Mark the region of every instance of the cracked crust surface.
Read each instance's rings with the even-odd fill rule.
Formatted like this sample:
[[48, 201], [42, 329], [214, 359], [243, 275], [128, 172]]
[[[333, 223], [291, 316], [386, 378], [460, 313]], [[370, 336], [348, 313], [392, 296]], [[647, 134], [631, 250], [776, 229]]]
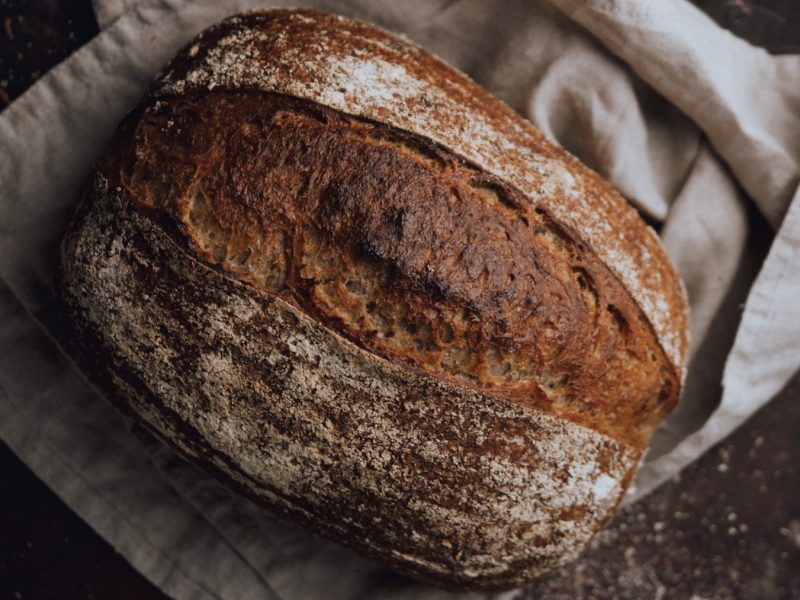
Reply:
[[557, 220], [572, 229], [621, 280], [649, 320], [663, 348], [681, 379], [685, 370], [687, 342], [687, 302], [682, 284], [654, 233], [614, 189], [567, 152], [551, 143], [531, 124], [468, 78], [412, 43], [364, 22], [306, 10], [270, 10], [253, 12], [230, 18], [200, 34], [168, 67], [151, 88], [151, 98], [222, 89], [246, 89], [285, 94], [408, 131], [439, 144], [519, 189], [530, 201], [552, 213]]
[[179, 229], [178, 240], [203, 261], [270, 294], [276, 294], [369, 351], [464, 385], [549, 411], [643, 449], [652, 430], [677, 401], [679, 382], [645, 317], [618, 279], [573, 232], [508, 184], [439, 147], [395, 129], [363, 121], [309, 102], [262, 92], [218, 91], [156, 101], [129, 117], [102, 168], [113, 185], [121, 185], [135, 202], [171, 218]]
[[614, 511], [653, 429], [678, 400], [685, 348], [685, 305], [680, 284], [651, 231], [605, 183], [475, 84], [418, 48], [367, 24], [307, 11], [269, 11], [232, 18], [204, 33], [175, 59], [116, 135], [63, 245], [61, 287], [79, 361], [108, 394], [189, 458], [277, 512], [407, 573], [451, 588], [498, 589], [515, 586], [574, 556]]
[[527, 406], [453, 384], [367, 352], [281, 298], [261, 292], [195, 260], [165, 232], [162, 226], [99, 176], [65, 241], [60, 284], [73, 331], [72, 348], [85, 372], [115, 401], [189, 458], [277, 512], [407, 574], [451, 588], [498, 589], [514, 587], [574, 557], [616, 508], [641, 453], [594, 430]]

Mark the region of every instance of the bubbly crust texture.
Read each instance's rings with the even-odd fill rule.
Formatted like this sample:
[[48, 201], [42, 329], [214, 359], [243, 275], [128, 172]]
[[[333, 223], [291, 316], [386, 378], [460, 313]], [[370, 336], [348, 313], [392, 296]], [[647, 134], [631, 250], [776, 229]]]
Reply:
[[437, 146], [393, 128], [362, 121], [313, 103], [261, 92], [218, 91], [155, 101], [129, 117], [102, 167], [108, 178], [144, 208], [156, 210], [174, 221], [188, 250], [211, 265], [270, 294], [276, 294], [369, 351], [467, 386], [549, 411], [643, 449], [652, 430], [676, 402], [679, 382], [648, 322], [617, 277], [569, 230], [510, 186]]
[[608, 185], [480, 87], [411, 43], [366, 24], [309, 11], [274, 10], [233, 17], [203, 33], [178, 55], [119, 128], [64, 239], [60, 283], [75, 356], [92, 379], [115, 401], [194, 462], [278, 513], [408, 574], [451, 588], [497, 589], [514, 587], [575, 556], [618, 505], [653, 430], [678, 400], [685, 357], [685, 304], [682, 287], [653, 233]]
[[144, 211], [98, 175], [65, 240], [60, 284], [72, 329], [72, 346], [83, 368], [115, 401], [192, 460], [271, 509], [405, 573], [451, 588], [500, 589], [516, 586], [573, 557], [612, 514], [640, 455], [638, 451], [596, 431], [526, 406], [477, 392], [385, 360], [356, 346], [281, 298], [263, 293], [193, 259], [166, 231], [154, 214]]
[[686, 362], [687, 338], [687, 305], [684, 288], [655, 234], [614, 189], [567, 152], [551, 143], [531, 124], [465, 76], [411, 42], [366, 23], [307, 10], [276, 10], [247, 13], [227, 20], [201, 34], [171, 64], [151, 88], [151, 98], [218, 89], [252, 89], [285, 94], [390, 125], [432, 140], [518, 188], [535, 205], [547, 210], [576, 233], [623, 282], [650, 322], [663, 348], [682, 380]]

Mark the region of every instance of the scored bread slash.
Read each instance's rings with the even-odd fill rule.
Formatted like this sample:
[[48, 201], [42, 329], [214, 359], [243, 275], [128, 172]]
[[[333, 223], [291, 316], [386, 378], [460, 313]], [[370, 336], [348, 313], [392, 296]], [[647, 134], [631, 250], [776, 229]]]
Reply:
[[205, 31], [171, 62], [140, 104], [121, 124], [64, 239], [60, 285], [78, 362], [110, 397], [195, 463], [282, 515], [415, 577], [453, 588], [500, 589], [516, 586], [575, 556], [618, 505], [653, 430], [678, 400], [685, 359], [686, 321], [683, 288], [653, 233], [607, 184], [483, 89], [413, 44], [364, 23], [309, 11], [272, 10], [235, 16]]
[[200, 35], [184, 59], [175, 61], [153, 85], [151, 97], [215, 89], [255, 89], [303, 98], [348, 113], [386, 123], [433, 140], [519, 188], [529, 199], [575, 230], [625, 284], [650, 321], [674, 367], [681, 373], [686, 365], [687, 325], [685, 292], [654, 232], [605, 181], [561, 148], [552, 144], [531, 124], [464, 75], [417, 46], [373, 26], [342, 17], [299, 10], [290, 13], [281, 10], [256, 12], [234, 17]]

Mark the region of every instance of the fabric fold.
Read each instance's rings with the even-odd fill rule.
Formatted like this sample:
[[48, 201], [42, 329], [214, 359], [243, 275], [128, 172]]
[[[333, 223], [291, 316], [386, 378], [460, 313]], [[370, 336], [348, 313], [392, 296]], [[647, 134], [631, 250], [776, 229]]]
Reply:
[[[800, 56], [772, 56], [727, 33], [685, 0], [644, 3], [633, 0], [509, 0], [500, 10], [488, 0], [430, 1], [307, 0], [291, 3], [367, 19], [408, 36], [467, 73], [612, 182], [659, 232], [687, 286], [691, 305], [691, 362], [683, 402], [658, 432], [626, 501], [636, 501], [723, 438], [783, 387], [800, 363], [800, 201], [797, 195], [800, 166]], [[93, 0], [103, 32], [45, 76], [0, 115], [0, 306], [0, 438], [85, 520], [163, 591], [178, 598], [304, 598], [318, 593], [334, 600], [372, 597], [434, 599], [454, 596], [386, 573], [381, 567], [281, 522], [183, 462], [167, 448], [125, 421], [89, 386], [46, 329], [58, 323], [51, 289], [60, 234], [83, 180], [117, 124], [168, 59], [201, 29], [238, 10], [289, 3], [249, 0]], [[749, 242], [761, 226], [753, 202], [776, 231], [770, 252]]]
[[553, 4], [603, 42], [609, 51], [627, 63], [638, 76], [692, 119], [706, 134], [717, 151], [726, 161], [743, 187], [776, 230], [787, 210], [800, 180], [800, 116], [800, 56], [773, 56], [722, 29], [700, 10], [685, 0], [667, 0], [645, 3], [634, 0], [550, 0]]

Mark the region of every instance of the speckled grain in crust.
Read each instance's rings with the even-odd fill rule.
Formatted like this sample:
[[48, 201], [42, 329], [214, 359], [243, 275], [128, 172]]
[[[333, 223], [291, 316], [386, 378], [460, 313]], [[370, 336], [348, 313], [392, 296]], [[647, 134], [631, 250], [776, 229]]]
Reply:
[[453, 588], [496, 589], [513, 587], [574, 556], [615, 509], [654, 428], [678, 400], [685, 352], [685, 305], [680, 284], [652, 232], [609, 186], [479, 87], [418, 48], [366, 24], [306, 11], [272, 11], [233, 18], [208, 31], [176, 58], [137, 109], [126, 118], [95, 174], [95, 180], [64, 241], [60, 284], [79, 362], [108, 395], [194, 461], [279, 513], [406, 573]]
[[599, 526], [610, 517], [638, 460], [639, 452], [593, 430], [521, 405], [465, 389], [375, 356], [349, 342], [279, 298], [268, 296], [213, 270], [193, 259], [151, 218], [98, 177], [65, 242], [61, 284], [73, 330], [74, 349], [88, 374], [116, 401], [192, 459], [280, 513], [406, 573], [449, 587], [490, 589], [514, 587], [575, 556]]
[[676, 402], [680, 384], [647, 320], [622, 283], [569, 229], [558, 224], [548, 212], [534, 206], [516, 189], [440, 147], [391, 127], [360, 120], [308, 101], [259, 91], [217, 90], [154, 101], [129, 116], [102, 165], [102, 172], [144, 209], [156, 211], [174, 225], [178, 238], [196, 257], [268, 294], [277, 295], [366, 350], [468, 387], [504, 397], [586, 425], [642, 449], [654, 429]]
[[305, 10], [252, 12], [226, 21], [204, 33], [176, 59], [152, 88], [152, 97], [217, 89], [257, 89], [302, 98], [351, 114], [383, 122], [433, 140], [520, 189], [537, 206], [547, 209], [560, 221], [574, 229], [625, 284], [650, 321], [664, 349], [682, 378], [685, 367], [687, 340], [686, 294], [655, 234], [605, 181], [562, 149], [553, 145], [532, 125], [472, 81], [415, 45], [371, 25], [344, 18]]

